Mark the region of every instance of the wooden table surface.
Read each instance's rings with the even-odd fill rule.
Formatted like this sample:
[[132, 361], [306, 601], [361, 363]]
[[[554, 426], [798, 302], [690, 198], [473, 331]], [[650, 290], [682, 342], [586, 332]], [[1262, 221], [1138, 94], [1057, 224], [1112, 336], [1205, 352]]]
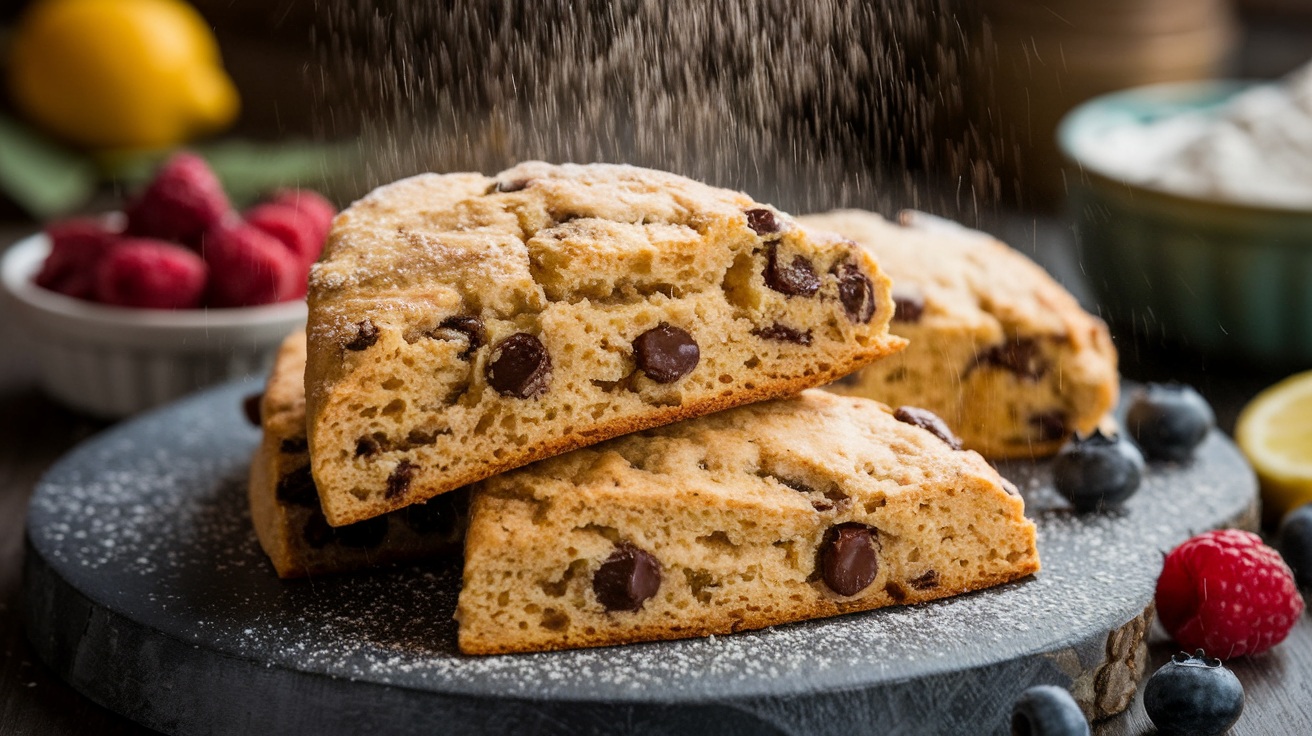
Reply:
[[[26, 506], [32, 487], [45, 469], [70, 447], [109, 425], [64, 410], [40, 394], [27, 338], [6, 309], [0, 305], [0, 458], [0, 652], [0, 734], [37, 734], [53, 736], [68, 734], [141, 734], [154, 733], [101, 708], [62, 683], [36, 659], [25, 638], [22, 616], [21, 574]], [[1287, 641], [1267, 654], [1230, 663], [1245, 687], [1248, 706], [1232, 734], [1260, 736], [1312, 733], [1312, 616], [1304, 615]], [[1253, 374], [1250, 367], [1239, 372], [1194, 356], [1139, 343], [1132, 337], [1117, 336], [1126, 377], [1148, 380], [1173, 378], [1196, 384], [1215, 405], [1222, 428], [1232, 427], [1238, 408], [1258, 390], [1278, 378], [1279, 374]], [[1059, 227], [1012, 222], [1002, 229], [1011, 241], [1036, 243], [1034, 255], [1056, 272], [1071, 272]], [[1139, 700], [1125, 714], [1096, 725], [1094, 732], [1101, 736], [1154, 733]], [[1159, 634], [1150, 647], [1154, 668], [1167, 660], [1176, 648]], [[24, 233], [0, 228], [0, 248]]]

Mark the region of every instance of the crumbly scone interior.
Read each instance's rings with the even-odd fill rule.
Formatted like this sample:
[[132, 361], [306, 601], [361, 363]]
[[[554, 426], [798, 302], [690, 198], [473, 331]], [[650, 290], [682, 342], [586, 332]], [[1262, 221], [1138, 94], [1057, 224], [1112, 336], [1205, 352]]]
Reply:
[[[490, 479], [475, 497], [466, 549], [466, 565], [458, 612], [462, 651], [477, 653], [554, 649], [721, 633], [887, 605], [925, 601], [1014, 579], [1038, 570], [1034, 525], [1023, 517], [1023, 502], [977, 453], [951, 450], [934, 434], [896, 420], [877, 402], [807, 391], [798, 397], [749, 406], [617, 439]], [[878, 573], [855, 595], [840, 595], [828, 587], [817, 560], [833, 529], [848, 523], [873, 529]], [[598, 571], [616, 549], [641, 549], [659, 562], [659, 589], [636, 610], [607, 610], [594, 587]]]
[[[891, 286], [872, 257], [847, 240], [813, 237], [786, 216], [737, 193], [714, 189], [671, 175], [625, 167], [559, 167], [527, 163], [493, 179], [474, 175], [424, 175], [385, 187], [338, 216], [325, 256], [312, 273], [309, 372], [310, 443], [325, 512], [334, 525], [367, 518], [512, 467], [615, 435], [826, 383], [904, 345], [886, 332], [892, 313]], [[700, 352], [694, 368], [671, 379], [641, 365], [636, 343], [646, 333], [665, 330], [688, 336]], [[513, 353], [519, 362], [511, 371], [499, 359]]]
[[1114, 405], [1118, 391], [1117, 357], [1105, 324], [1082, 310], [1076, 300], [1034, 262], [983, 233], [916, 213], [897, 226], [872, 213], [852, 210], [800, 217], [807, 226], [834, 231], [868, 246], [893, 280], [897, 312], [890, 329], [911, 342], [905, 351], [853, 374], [828, 387], [838, 393], [864, 396], [896, 404], [917, 404], [942, 416], [969, 447], [993, 458], [1027, 457], [1054, 453], [1073, 432], [1090, 432]]

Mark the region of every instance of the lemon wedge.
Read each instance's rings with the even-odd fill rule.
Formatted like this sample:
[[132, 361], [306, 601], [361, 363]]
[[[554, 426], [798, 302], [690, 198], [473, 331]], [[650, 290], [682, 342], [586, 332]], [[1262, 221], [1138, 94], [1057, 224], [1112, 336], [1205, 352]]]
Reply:
[[1256, 471], [1260, 480], [1264, 514], [1271, 521], [1279, 520], [1287, 511], [1312, 500], [1312, 370], [1294, 375], [1264, 390], [1245, 406], [1236, 424], [1236, 440]]

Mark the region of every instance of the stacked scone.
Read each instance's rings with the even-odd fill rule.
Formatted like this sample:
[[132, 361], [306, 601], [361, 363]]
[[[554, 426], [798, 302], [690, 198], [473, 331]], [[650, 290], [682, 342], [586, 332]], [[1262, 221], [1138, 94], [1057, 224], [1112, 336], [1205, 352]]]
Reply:
[[1015, 490], [930, 411], [811, 391], [901, 350], [905, 341], [888, 333], [895, 309], [891, 283], [869, 251], [847, 237], [820, 233], [751, 198], [664, 173], [621, 166], [557, 166], [532, 162], [490, 178], [471, 174], [417, 176], [379, 189], [341, 214], [311, 278], [308, 335], [288, 338], [263, 401], [264, 439], [252, 470], [251, 503], [260, 540], [284, 577], [338, 570], [449, 551], [465, 526], [463, 586], [459, 601], [460, 648], [467, 653], [534, 651], [721, 633], [940, 597], [1013, 580], [1038, 570], [1034, 529]]

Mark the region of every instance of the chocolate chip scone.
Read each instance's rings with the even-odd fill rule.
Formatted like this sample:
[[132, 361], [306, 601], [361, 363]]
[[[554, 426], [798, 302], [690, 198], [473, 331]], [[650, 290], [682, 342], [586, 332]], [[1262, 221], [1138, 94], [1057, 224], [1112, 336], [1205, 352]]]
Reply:
[[963, 450], [939, 419], [919, 409], [892, 410], [877, 402], [812, 390], [792, 398], [757, 404], [615, 439], [483, 481], [473, 498], [458, 613], [460, 650], [474, 654], [538, 651], [718, 634], [893, 605], [927, 601], [1014, 580], [1039, 570], [1034, 524], [1024, 517], [1022, 498], [978, 453]]
[[825, 384], [902, 347], [905, 341], [887, 334], [893, 308], [889, 281], [866, 251], [840, 238], [815, 238], [788, 216], [739, 193], [713, 188], [675, 175], [625, 166], [527, 163], [492, 178], [474, 174], [422, 175], [380, 188], [337, 216], [321, 262], [311, 273], [309, 299], [308, 425], [313, 471], [328, 522], [337, 526], [366, 519], [539, 459], [619, 435]]
[[1104, 322], [1082, 310], [1075, 299], [1033, 261], [989, 236], [946, 220], [918, 213], [904, 213], [900, 227], [872, 213], [851, 210], [799, 217], [809, 228], [830, 230], [866, 246], [893, 280], [896, 311], [891, 329], [911, 343], [899, 356], [868, 367], [828, 387], [833, 391], [926, 408], [942, 416], [962, 438], [965, 446], [993, 458], [1044, 456], [1056, 452], [1074, 432], [1089, 433], [1115, 404], [1118, 391], [1117, 357]]
[[251, 465], [248, 495], [253, 525], [260, 543], [280, 577], [287, 578], [350, 571], [376, 565], [459, 553], [466, 519], [468, 493], [452, 493], [378, 517], [340, 527], [330, 527], [322, 513], [315, 485], [311, 476], [305, 429], [304, 372], [306, 358], [305, 335], [299, 332], [288, 337], [281, 346], [259, 407], [263, 436]]

